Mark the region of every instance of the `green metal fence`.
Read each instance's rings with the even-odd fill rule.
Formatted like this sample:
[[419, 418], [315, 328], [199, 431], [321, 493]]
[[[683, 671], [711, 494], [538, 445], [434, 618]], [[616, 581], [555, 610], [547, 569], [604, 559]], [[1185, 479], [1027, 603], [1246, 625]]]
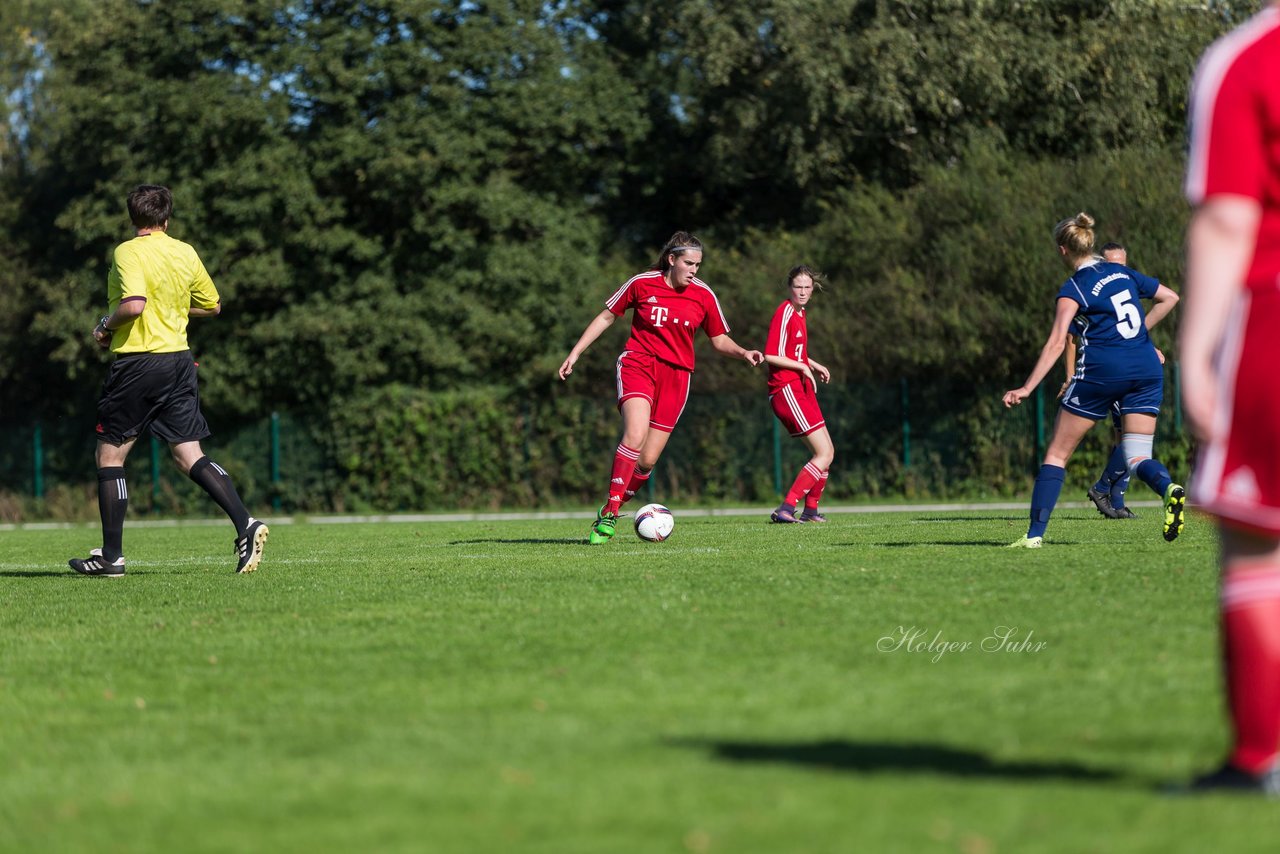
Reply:
[[[599, 500], [619, 431], [619, 420], [611, 399], [600, 397], [525, 398], [495, 403], [510, 421], [486, 428], [504, 434], [520, 431], [515, 442], [470, 451], [511, 456], [499, 466], [452, 466], [447, 452], [428, 476], [447, 481], [433, 490], [389, 492], [371, 488], [370, 479], [416, 476], [417, 466], [393, 466], [404, 453], [394, 440], [377, 448], [357, 468], [336, 439], [328, 418], [279, 412], [248, 422], [215, 424], [204, 449], [231, 473], [248, 504], [277, 512], [392, 511], [565, 504]], [[830, 500], [1022, 495], [1038, 466], [1051, 431], [1055, 402], [1040, 389], [1026, 405], [1005, 411], [999, 400], [1003, 387], [952, 380], [902, 380], [823, 386], [818, 395], [837, 452], [826, 494]], [[773, 502], [789, 485], [809, 455], [804, 444], [783, 433], [763, 393], [699, 394], [696, 389], [650, 483], [648, 497], [669, 502]], [[47, 517], [84, 516], [92, 511], [94, 437], [90, 421], [0, 423], [0, 496], [0, 516]], [[164, 514], [209, 513], [204, 495], [173, 467], [162, 444], [146, 436], [127, 466], [135, 500], [130, 512]], [[1177, 476], [1184, 476], [1191, 448], [1182, 431], [1175, 365], [1170, 367], [1171, 402], [1157, 437], [1157, 453]], [[1099, 427], [1082, 443], [1068, 474], [1084, 481], [1101, 466], [1112, 444], [1110, 428]], [[433, 427], [427, 444], [449, 449], [489, 441], [462, 413]]]

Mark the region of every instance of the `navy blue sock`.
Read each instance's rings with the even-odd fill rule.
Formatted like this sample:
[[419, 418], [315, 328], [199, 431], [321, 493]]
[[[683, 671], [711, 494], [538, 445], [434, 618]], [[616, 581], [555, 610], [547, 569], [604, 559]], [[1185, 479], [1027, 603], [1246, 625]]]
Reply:
[[1122, 444], [1115, 445], [1105, 465], [1104, 470], [1094, 487], [1096, 491], [1103, 493], [1110, 492], [1119, 479], [1127, 477], [1128, 471], [1127, 461]]
[[1111, 506], [1117, 508], [1124, 507], [1124, 490], [1129, 487], [1129, 462], [1124, 455], [1124, 443], [1118, 443], [1111, 451], [1111, 456], [1107, 458], [1107, 468], [1093, 488], [1101, 492], [1111, 493]]
[[1166, 490], [1173, 481], [1166, 467], [1158, 461], [1153, 459], [1147, 459], [1137, 466], [1135, 471], [1139, 478], [1163, 498]]
[[1032, 493], [1030, 516], [1030, 526], [1027, 534], [1029, 538], [1043, 536], [1052, 512], [1060, 494], [1065, 478], [1065, 471], [1064, 467], [1043, 464], [1039, 472]]
[[1111, 504], [1117, 510], [1125, 508], [1124, 496], [1130, 481], [1130, 477], [1126, 470], [1125, 476], [1113, 482], [1110, 492]]

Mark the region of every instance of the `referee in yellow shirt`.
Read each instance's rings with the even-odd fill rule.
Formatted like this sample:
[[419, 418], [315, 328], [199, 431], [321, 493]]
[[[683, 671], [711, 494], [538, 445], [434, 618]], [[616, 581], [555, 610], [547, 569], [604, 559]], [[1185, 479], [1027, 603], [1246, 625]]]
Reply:
[[107, 282], [109, 312], [92, 331], [98, 345], [115, 353], [98, 405], [97, 450], [98, 493], [104, 546], [68, 563], [78, 574], [101, 577], [122, 577], [125, 573], [122, 540], [128, 497], [124, 464], [138, 437], [149, 428], [154, 435], [168, 443], [177, 466], [208, 493], [228, 515], [236, 528], [237, 572], [253, 572], [261, 562], [268, 526], [250, 516], [226, 471], [202, 453], [200, 441], [211, 434], [199, 406], [196, 371], [186, 334], [189, 317], [215, 317], [221, 309], [218, 292], [193, 247], [166, 234], [174, 203], [169, 188], [143, 184], [130, 192], [126, 201], [136, 237], [116, 247]]

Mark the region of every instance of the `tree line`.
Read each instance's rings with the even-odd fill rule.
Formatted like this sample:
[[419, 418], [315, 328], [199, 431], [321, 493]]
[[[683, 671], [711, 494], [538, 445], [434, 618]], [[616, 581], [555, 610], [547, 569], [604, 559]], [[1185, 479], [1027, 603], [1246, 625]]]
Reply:
[[[220, 319], [191, 324], [206, 406], [216, 420], [250, 419], [279, 408], [325, 422], [337, 408], [360, 409], [398, 386], [431, 393], [483, 390], [499, 399], [606, 393], [621, 327], [590, 350], [569, 389], [554, 380], [555, 367], [609, 291], [644, 265], [677, 227], [697, 232], [709, 246], [704, 269], [742, 343], [761, 341], [787, 269], [802, 260], [824, 268], [831, 283], [811, 312], [814, 352], [844, 380], [923, 376], [1021, 379], [1042, 337], [1061, 272], [1048, 235], [1054, 221], [1082, 209], [1096, 215], [1102, 236], [1129, 244], [1133, 265], [1178, 287], [1186, 210], [1179, 194], [1187, 85], [1200, 51], [1260, 4], [1171, 0], [843, 0], [818, 5], [800, 0], [712, 0], [261, 2], [246, 0], [19, 0], [0, 9], [0, 86], [5, 94], [0, 167], [0, 421], [90, 419], [104, 361], [85, 333], [102, 310], [110, 248], [130, 235], [122, 197], [135, 183], [167, 183], [178, 203], [170, 233], [197, 246], [225, 299]], [[760, 377], [709, 357], [701, 361], [697, 389], [733, 393], [761, 386]]]

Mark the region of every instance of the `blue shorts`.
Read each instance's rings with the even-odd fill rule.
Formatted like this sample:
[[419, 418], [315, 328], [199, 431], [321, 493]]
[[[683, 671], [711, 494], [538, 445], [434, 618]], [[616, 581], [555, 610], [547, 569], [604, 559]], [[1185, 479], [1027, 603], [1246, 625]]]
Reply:
[[1070, 412], [1095, 421], [1105, 419], [1110, 412], [1112, 416], [1136, 413], [1155, 416], [1159, 414], [1163, 396], [1163, 376], [1138, 379], [1108, 380], [1073, 380], [1063, 395], [1061, 407]]

